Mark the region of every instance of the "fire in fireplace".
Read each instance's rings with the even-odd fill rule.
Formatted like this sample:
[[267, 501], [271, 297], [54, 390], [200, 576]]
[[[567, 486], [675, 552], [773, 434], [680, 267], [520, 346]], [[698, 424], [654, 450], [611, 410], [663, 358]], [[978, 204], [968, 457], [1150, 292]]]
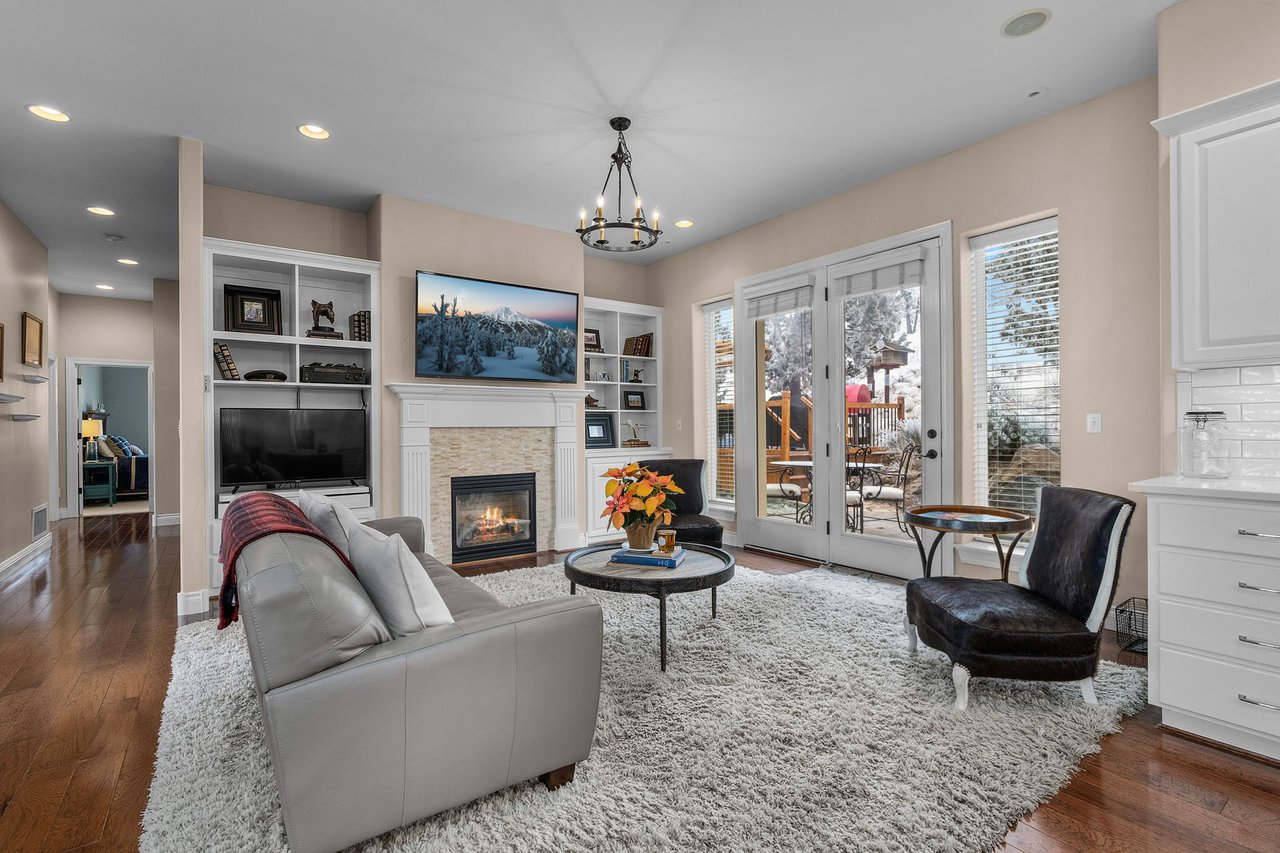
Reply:
[[453, 518], [452, 532], [453, 562], [465, 562], [523, 553], [532, 553], [537, 551], [535, 474], [531, 473], [466, 477], [451, 478]]

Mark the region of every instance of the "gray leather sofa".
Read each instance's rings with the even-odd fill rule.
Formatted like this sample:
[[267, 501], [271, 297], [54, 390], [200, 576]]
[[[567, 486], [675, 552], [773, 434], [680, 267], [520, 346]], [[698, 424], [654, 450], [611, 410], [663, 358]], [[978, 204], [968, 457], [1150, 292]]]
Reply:
[[395, 641], [357, 580], [324, 542], [297, 534], [273, 534], [245, 546], [237, 562], [239, 602], [289, 843], [297, 853], [332, 851], [537, 776], [553, 788], [572, 778], [573, 765], [587, 757], [594, 736], [600, 692], [602, 613], [588, 597], [570, 595], [511, 608], [422, 552], [424, 533], [417, 518], [399, 518], [368, 523], [384, 533], [400, 533], [424, 565], [456, 621]]

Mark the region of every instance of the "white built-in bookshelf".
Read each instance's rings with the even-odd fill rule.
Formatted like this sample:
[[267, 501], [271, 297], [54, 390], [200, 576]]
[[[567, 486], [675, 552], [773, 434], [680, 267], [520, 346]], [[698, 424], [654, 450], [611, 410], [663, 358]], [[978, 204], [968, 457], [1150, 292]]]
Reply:
[[[238, 492], [219, 487], [219, 410], [225, 408], [364, 409], [368, 412], [369, 477], [363, 482], [307, 485], [306, 489], [323, 492], [351, 507], [362, 520], [374, 518], [381, 498], [377, 490], [380, 399], [378, 344], [381, 323], [378, 308], [378, 262], [208, 238], [204, 241], [205, 371], [206, 482], [210, 491], [211, 586], [216, 586], [220, 570], [215, 560], [220, 540], [220, 515]], [[279, 335], [273, 331], [243, 331], [228, 328], [225, 299], [228, 287], [252, 288], [280, 294]], [[302, 380], [302, 366], [314, 363], [352, 365], [368, 372], [367, 381], [354, 384]], [[306, 337], [313, 324], [311, 301], [333, 303], [334, 319], [321, 322], [343, 333], [342, 340]], [[225, 378], [215, 355], [215, 344], [225, 345], [233, 357], [240, 379]], [[361, 311], [369, 312], [369, 340], [351, 340], [350, 316]], [[285, 375], [284, 381], [251, 381], [244, 378], [250, 371], [273, 370]], [[283, 486], [274, 491], [296, 501], [300, 489]]]

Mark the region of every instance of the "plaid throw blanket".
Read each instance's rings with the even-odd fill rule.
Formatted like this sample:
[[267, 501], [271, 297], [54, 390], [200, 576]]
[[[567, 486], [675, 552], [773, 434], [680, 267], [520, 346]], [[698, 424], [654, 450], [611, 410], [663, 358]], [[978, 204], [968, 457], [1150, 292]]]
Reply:
[[223, 566], [223, 579], [219, 597], [219, 631], [238, 619], [238, 603], [235, 565], [242, 549], [255, 540], [276, 533], [295, 533], [312, 536], [330, 545], [350, 571], [355, 571], [348, 559], [303, 513], [300, 508], [283, 497], [267, 492], [253, 492], [231, 503], [223, 519], [219, 561]]

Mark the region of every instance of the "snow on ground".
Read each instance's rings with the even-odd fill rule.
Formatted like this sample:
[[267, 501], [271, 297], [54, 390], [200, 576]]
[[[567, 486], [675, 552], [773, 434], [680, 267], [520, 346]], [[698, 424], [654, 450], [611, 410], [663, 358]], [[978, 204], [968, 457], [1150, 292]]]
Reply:
[[[559, 381], [570, 382], [575, 381], [576, 376], [563, 372], [554, 376], [550, 376], [541, 370], [539, 359], [535, 347], [514, 347], [516, 357], [513, 361], [501, 352], [491, 357], [482, 356], [483, 371], [472, 376], [479, 378], [523, 379], [547, 381]], [[427, 347], [422, 351], [421, 356], [417, 359], [416, 372], [419, 376], [441, 375], [434, 368], [436, 347]], [[464, 377], [469, 376], [457, 370], [446, 375]]]

